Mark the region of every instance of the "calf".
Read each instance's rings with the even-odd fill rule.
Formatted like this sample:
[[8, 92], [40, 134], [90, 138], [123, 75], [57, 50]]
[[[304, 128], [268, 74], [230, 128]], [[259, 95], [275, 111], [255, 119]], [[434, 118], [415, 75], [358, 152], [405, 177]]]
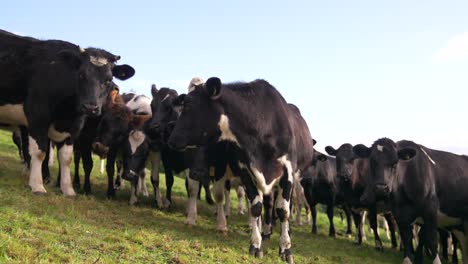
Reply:
[[[305, 124], [298, 110], [294, 112], [276, 89], [264, 80], [258, 80], [248, 83], [242, 83], [222, 84], [220, 79], [214, 77], [207, 80], [201, 89], [196, 89], [186, 95], [179, 96], [182, 106], [181, 114], [169, 139], [168, 146], [178, 150], [183, 150], [191, 147], [211, 145], [223, 141], [228, 141], [233, 145], [238, 168], [249, 199], [251, 203], [251, 217], [254, 222], [249, 252], [258, 257], [262, 256], [262, 239], [260, 231], [262, 203], [264, 195], [269, 195], [275, 185], [279, 184], [279, 193], [276, 203], [276, 208], [281, 224], [280, 246], [279, 255], [290, 263], [293, 262], [289, 232], [290, 198], [295, 174], [300, 176], [300, 172], [312, 158], [312, 141], [309, 131], [299, 130], [300, 124]], [[299, 143], [308, 152], [297, 152]]]
[[[444, 228], [453, 232], [460, 243], [463, 255], [463, 263], [468, 263], [467, 249], [468, 221], [468, 176], [468, 157], [431, 149], [410, 141], [403, 140], [396, 143], [389, 138], [383, 138], [374, 142], [370, 148], [363, 145], [358, 145], [353, 148], [354, 153], [360, 157], [369, 159], [371, 174], [363, 199], [370, 204], [376, 201], [384, 201], [392, 203], [392, 210], [399, 227], [404, 247], [404, 263], [410, 263], [412, 235], [411, 227], [414, 222], [422, 224], [420, 244], [424, 244], [428, 249], [430, 256], [434, 263], [441, 263], [437, 251], [437, 227]], [[418, 250], [414, 261], [422, 264], [422, 251]]]
[[23, 148], [28, 150], [31, 160], [29, 183], [33, 193], [40, 194], [46, 193], [43, 183], [41, 168], [42, 162], [46, 156], [46, 152], [49, 147], [49, 138], [53, 141], [58, 143], [61, 178], [61, 190], [65, 196], [75, 196], [71, 181], [69, 166], [73, 147], [73, 143], [82, 127], [86, 115], [99, 115], [102, 104], [111, 88], [110, 84], [114, 76], [123, 80], [130, 78], [134, 73], [134, 69], [127, 65], [118, 66], [115, 62], [121, 58], [104, 50], [92, 48], [84, 49], [68, 42], [56, 40], [39, 40], [32, 38], [18, 36], [0, 29], [0, 102], [0, 124], [4, 126], [17, 127], [21, 126], [27, 128], [29, 134], [28, 139], [22, 142]]
[[343, 194], [341, 193], [339, 181], [336, 175], [336, 158], [328, 157], [320, 152], [314, 151], [314, 157], [312, 161], [312, 165], [309, 170], [305, 172], [301, 183], [304, 189], [305, 195], [312, 212], [312, 233], [317, 234], [316, 218], [317, 214], [315, 207], [317, 203], [321, 203], [327, 205], [327, 214], [330, 223], [329, 232], [329, 236], [335, 237], [335, 229], [333, 221], [335, 205], [342, 205], [346, 215], [347, 225], [347, 229], [346, 234], [350, 235], [352, 233], [351, 226], [352, 225], [350, 208], [344, 203], [345, 201]]
[[350, 144], [343, 144], [336, 150], [329, 145], [325, 149], [328, 154], [336, 157], [336, 169], [340, 187], [342, 193], [346, 202], [350, 206], [353, 211], [353, 216], [357, 232], [357, 236], [356, 243], [361, 244], [363, 236], [363, 226], [361, 213], [364, 209], [369, 211], [368, 215], [369, 221], [375, 237], [375, 248], [378, 250], [383, 250], [383, 245], [378, 233], [377, 218], [377, 213], [383, 213], [389, 225], [392, 243], [392, 247], [396, 248], [397, 244], [394, 226], [392, 216], [389, 212], [389, 204], [364, 203], [361, 199], [362, 196], [371, 176], [371, 171], [369, 159], [361, 159], [353, 153], [353, 146]]

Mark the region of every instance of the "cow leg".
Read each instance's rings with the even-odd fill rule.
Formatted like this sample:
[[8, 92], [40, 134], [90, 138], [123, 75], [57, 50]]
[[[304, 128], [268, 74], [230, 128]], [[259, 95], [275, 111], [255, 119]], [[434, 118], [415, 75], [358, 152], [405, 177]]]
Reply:
[[279, 185], [279, 191], [276, 204], [276, 209], [281, 225], [281, 232], [279, 242], [280, 246], [279, 251], [280, 257], [285, 261], [289, 263], [293, 263], [293, 259], [291, 249], [291, 241], [289, 233], [289, 227], [290, 207], [290, 201], [292, 192], [293, 182], [294, 178], [298, 179], [300, 177], [293, 177], [293, 175], [290, 167], [285, 166], [285, 172], [280, 180]]
[[43, 181], [45, 184], [49, 184], [51, 180], [50, 178], [50, 174], [49, 165], [48, 161], [51, 154], [50, 141], [49, 139], [48, 142], [47, 148], [45, 152], [46, 155], [41, 167], [42, 173]]
[[139, 176], [138, 187], [138, 194], [142, 194], [143, 196], [147, 197], [149, 196], [147, 188], [145, 178], [146, 180], [146, 173], [144, 169], [140, 174]]
[[332, 203], [327, 205], [327, 214], [329, 221], [330, 224], [329, 229], [329, 236], [334, 238], [336, 237], [336, 233], [333, 220], [334, 216], [334, 207]]
[[[79, 173], [80, 167], [79, 167], [81, 159], [81, 152], [77, 150], [76, 146], [75, 145], [74, 154], [74, 172], [73, 187], [78, 190], [80, 189], [80, 178]], [[84, 160], [83, 162], [83, 169], [84, 167]]]
[[187, 204], [187, 218], [185, 224], [186, 224], [190, 227], [195, 225], [196, 224], [197, 214], [197, 196], [199, 188], [200, 182], [192, 178], [196, 178], [196, 176], [191, 177], [190, 172], [191, 174], [190, 169], [188, 174], [185, 170], [183, 173], [184, 173], [187, 180], [188, 199]]
[[29, 136], [27, 128], [23, 127], [20, 127], [21, 147], [22, 154], [23, 160], [23, 167], [22, 174], [25, 175], [30, 176], [30, 169], [31, 157], [29, 153]]
[[355, 244], [360, 245], [362, 244], [363, 237], [362, 228], [363, 223], [362, 222], [362, 214], [357, 212], [352, 211], [352, 214], [355, 225], [356, 231], [356, 237]]
[[[456, 264], [457, 262], [458, 264], [458, 256], [457, 252], [458, 244], [459, 243], [457, 238], [452, 232], [451, 236], [452, 244], [452, 263]], [[463, 252], [462, 253], [463, 255]]]
[[312, 224], [312, 228], [311, 232], [314, 234], [318, 234], [317, 219], [317, 212], [316, 205], [312, 205], [314, 206], [311, 206]]
[[377, 215], [375, 209], [370, 209], [368, 215], [369, 222], [372, 229], [374, 233], [375, 243], [375, 249], [379, 251], [383, 251], [383, 245], [378, 232], [377, 219]]
[[[159, 187], [159, 169], [161, 158], [161, 153], [159, 152], [153, 152], [151, 151], [148, 158], [151, 164], [152, 169], [151, 170], [151, 181], [153, 188], [156, 207], [163, 209], [164, 207], [161, 194]], [[166, 167], [166, 176], [168, 171], [172, 169]]]
[[91, 192], [91, 188], [90, 177], [92, 170], [93, 167], [92, 152], [90, 148], [85, 150], [84, 150], [82, 154], [83, 165], [84, 173], [85, 173], [84, 184], [83, 189], [84, 187], [85, 194], [89, 195]]
[[100, 159], [100, 171], [99, 169], [100, 174], [103, 174], [105, 171], [105, 159], [101, 158]]
[[351, 216], [352, 218], [352, 213], [350, 207], [346, 205], [343, 205], [343, 210], [345, 214], [347, 223], [347, 228], [346, 235], [351, 236], [352, 234], [352, 221]]
[[398, 245], [397, 244], [396, 232], [395, 228], [395, 224], [393, 219], [393, 215], [390, 213], [385, 213], [384, 216], [388, 226], [390, 232], [392, 247], [394, 249], [396, 249]]
[[432, 261], [433, 259], [433, 264], [440, 264], [441, 262], [438, 253], [437, 249], [438, 245], [437, 232], [437, 217], [435, 213], [428, 213], [424, 219], [424, 226], [423, 230], [420, 231], [423, 232], [424, 244], [428, 249], [429, 251], [429, 256]]
[[115, 194], [114, 182], [115, 164], [115, 163], [117, 152], [118, 151], [113, 148], [112, 147], [109, 151], [107, 158], [106, 168], [108, 180], [107, 197], [110, 199], [115, 198], [116, 192]]
[[138, 202], [138, 184], [139, 186], [140, 177], [134, 177], [131, 181], [131, 190], [130, 194], [131, 194], [130, 198], [129, 205], [133, 206], [134, 205]]
[[60, 171], [61, 176], [60, 185], [63, 195], [71, 197], [76, 195], [76, 194], [73, 188], [71, 179], [70, 170], [70, 166], [73, 153], [73, 146], [70, 139], [67, 139], [64, 143], [60, 144], [59, 151], [58, 150], [59, 155]]
[[37, 137], [29, 136], [28, 139], [29, 147], [28, 152], [30, 156], [30, 171], [29, 184], [34, 194], [45, 194], [47, 193], [43, 185], [42, 172], [42, 163], [45, 159], [46, 154], [45, 153], [47, 147], [48, 141], [46, 137]]
[[[214, 205], [215, 202], [213, 200], [210, 188], [210, 184], [211, 178], [210, 180], [210, 175], [209, 173], [205, 175], [200, 179], [200, 180], [202, 184], [205, 191], [205, 198], [206, 202], [210, 205]], [[229, 197], [229, 196], [230, 195], [226, 196]]]
[[[166, 164], [170, 164], [170, 163], [167, 159], [167, 155], [165, 155], [161, 154], [161, 158], [162, 158], [165, 170], [166, 190], [166, 199], [162, 200], [162, 209], [166, 209], [170, 207], [172, 203], [172, 189], [174, 182], [174, 177], [173, 172], [171, 168], [166, 167]], [[182, 178], [190, 177], [189, 173], [187, 171], [187, 176], [186, 176]], [[159, 161], [158, 163], [158, 176], [159, 174]]]
[[264, 223], [262, 231], [262, 240], [267, 240], [271, 238], [272, 230], [272, 214], [274, 207], [274, 197], [272, 197], [273, 193], [268, 194], [270, 195], [264, 195], [263, 199], [264, 209], [265, 210], [264, 215]]
[[230, 201], [231, 203], [230, 197], [231, 183], [232, 182], [228, 179], [225, 180], [224, 189], [224, 212], [227, 219], [230, 215], [231, 209]]
[[121, 190], [119, 189], [123, 188], [124, 181], [122, 180], [123, 170], [123, 161], [120, 159], [116, 161], [115, 164], [117, 168], [117, 173], [115, 181], [115, 189], [117, 190]]
[[238, 200], [238, 214], [240, 215], [244, 215], [245, 213], [245, 191], [243, 187], [244, 186], [239, 185], [236, 189], [237, 196]]
[[413, 235], [412, 228], [411, 224], [402, 223], [398, 223], [399, 228], [401, 236], [402, 243], [403, 245], [403, 255], [404, 261], [403, 259], [403, 264], [411, 264], [412, 247], [413, 247], [412, 243]]
[[216, 206], [217, 227], [217, 231], [219, 231], [223, 233], [227, 233], [228, 229], [227, 228], [227, 224], [225, 212], [225, 208], [223, 203], [225, 198], [224, 196], [225, 192], [225, 187], [226, 181], [225, 177], [220, 178], [222, 179], [215, 179], [215, 181], [213, 189]]
[[448, 262], [448, 252], [449, 242], [448, 244], [449, 236], [449, 232], [439, 229], [438, 231], [440, 243], [442, 251], [442, 259], [444, 262]]

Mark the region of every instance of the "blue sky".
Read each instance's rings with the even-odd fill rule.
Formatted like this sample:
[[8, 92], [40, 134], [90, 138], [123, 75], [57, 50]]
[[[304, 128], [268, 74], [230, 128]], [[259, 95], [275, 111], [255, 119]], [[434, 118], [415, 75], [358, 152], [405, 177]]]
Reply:
[[218, 76], [225, 82], [264, 78], [280, 90], [286, 100], [299, 106], [320, 149], [330, 144], [336, 147], [345, 142], [370, 144], [378, 138], [385, 136], [395, 140], [409, 139], [433, 148], [468, 154], [468, 10], [468, 1], [213, 1], [100, 1], [8, 1], [2, 4], [1, 29], [39, 38], [68, 40], [84, 47], [91, 46], [100, 47], [122, 56], [121, 62], [130, 64], [136, 68], [136, 75], [130, 80], [119, 83], [123, 91], [133, 90], [149, 95], [151, 83], [156, 83], [158, 87], [168, 86], [182, 93], [193, 76], [209, 77]]

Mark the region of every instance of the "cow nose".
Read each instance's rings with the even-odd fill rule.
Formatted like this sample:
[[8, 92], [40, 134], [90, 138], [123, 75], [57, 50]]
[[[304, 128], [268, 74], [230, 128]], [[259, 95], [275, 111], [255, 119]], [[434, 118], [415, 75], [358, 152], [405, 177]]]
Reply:
[[105, 158], [106, 157], [109, 150], [109, 147], [106, 146], [99, 142], [96, 142], [92, 144], [92, 147], [95, 153], [98, 154], [101, 158]]
[[99, 108], [97, 104], [89, 103], [84, 103], [86, 104], [82, 104], [82, 110], [84, 114], [89, 115], [95, 116], [99, 114]]
[[385, 184], [376, 184], [375, 187], [375, 193], [378, 198], [385, 198], [389, 195], [390, 189], [389, 191], [389, 186]]

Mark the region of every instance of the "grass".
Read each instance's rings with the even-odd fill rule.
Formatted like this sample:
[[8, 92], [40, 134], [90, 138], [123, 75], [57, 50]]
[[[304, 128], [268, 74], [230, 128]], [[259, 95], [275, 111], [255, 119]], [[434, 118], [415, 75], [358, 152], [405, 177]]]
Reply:
[[[168, 211], [161, 211], [152, 207], [151, 198], [141, 198], [137, 206], [128, 206], [129, 190], [128, 184], [118, 192], [115, 200], [106, 200], [106, 177], [98, 173], [97, 162], [92, 174], [93, 195], [87, 196], [80, 194], [74, 199], [62, 197], [59, 189], [51, 185], [47, 186], [48, 194], [44, 196], [34, 196], [27, 185], [27, 177], [21, 174], [22, 169], [16, 148], [12, 142], [9, 132], [0, 131], [0, 263], [281, 263], [278, 254], [278, 237], [279, 227], [276, 228], [271, 240], [264, 243], [265, 258], [259, 260], [247, 255], [250, 235], [246, 216], [238, 216], [235, 211], [237, 204], [233, 191], [232, 216], [228, 219], [229, 235], [224, 236], [215, 232], [215, 218], [213, 214], [214, 208], [199, 200], [199, 216], [196, 227], [190, 229], [184, 225], [184, 213], [186, 197], [183, 179], [176, 178], [174, 188], [173, 207]], [[292, 227], [292, 249], [296, 263], [402, 263], [401, 253], [390, 249], [390, 243], [381, 232], [385, 248], [383, 253], [375, 251], [373, 247], [373, 236], [367, 231], [367, 242], [361, 246], [354, 245], [352, 239], [343, 236], [345, 225], [337, 217], [335, 220], [338, 236], [334, 239], [328, 237], [328, 220], [324, 214], [320, 213], [318, 218], [319, 224], [319, 235], [310, 234], [310, 226]], [[51, 174], [56, 176], [57, 168], [55, 163]]]

